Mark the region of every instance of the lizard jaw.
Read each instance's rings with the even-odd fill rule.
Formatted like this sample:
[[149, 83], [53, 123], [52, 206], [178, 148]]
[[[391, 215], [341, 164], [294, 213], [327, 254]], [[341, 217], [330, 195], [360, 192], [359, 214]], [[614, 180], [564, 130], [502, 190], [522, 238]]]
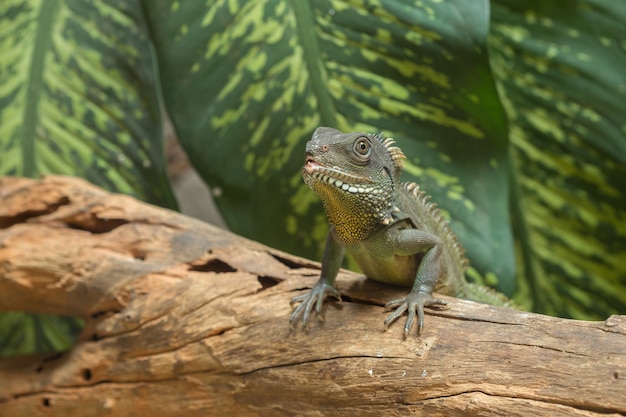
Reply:
[[315, 161], [313, 158], [309, 157], [307, 158], [306, 158], [303, 170], [306, 174], [311, 175], [317, 170], [323, 168], [323, 166]]
[[373, 184], [372, 179], [355, 176], [344, 172], [336, 167], [330, 168], [318, 163], [313, 157], [307, 157], [302, 170], [305, 181], [312, 180], [328, 184], [346, 192], [354, 194], [357, 193], [364, 193], [377, 194], [378, 190], [371, 185], [365, 184]]

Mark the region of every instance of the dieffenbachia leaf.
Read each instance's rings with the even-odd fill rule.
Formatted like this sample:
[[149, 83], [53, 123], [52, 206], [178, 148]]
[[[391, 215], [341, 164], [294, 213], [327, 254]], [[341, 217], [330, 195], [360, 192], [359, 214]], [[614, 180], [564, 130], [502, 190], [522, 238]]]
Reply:
[[624, 313], [626, 301], [626, 2], [594, 0], [567, 2], [532, 0], [524, 1], [498, 0], [493, 3], [490, 41], [492, 62], [510, 121], [514, 164], [514, 220], [521, 262], [520, 280], [534, 304], [533, 310], [558, 316], [603, 319], [610, 313]]
[[395, 138], [409, 159], [405, 179], [418, 181], [449, 216], [475, 266], [483, 273], [493, 273], [501, 279], [501, 289], [512, 290], [514, 263], [508, 208], [507, 134], [505, 120], [490, 72], [486, 50], [489, 13], [487, 1], [414, 1], [390, 2], [310, 0], [218, 1], [209, 3], [160, 0], [147, 9], [159, 60], [166, 104], [182, 142], [196, 168], [211, 185], [221, 191], [217, 201], [227, 222], [235, 231], [292, 252], [317, 256], [328, 226], [318, 199], [301, 181], [304, 144], [318, 125], [330, 126], [345, 131], [380, 131]]
[[110, 190], [133, 194], [148, 201], [171, 207], [175, 204], [165, 173], [160, 112], [155, 67], [140, 1], [24, 0], [3, 0], [0, 4], [0, 124], [0, 175], [38, 176], [51, 173], [81, 176]]
[[[27, 0], [1, 0], [0, 9], [0, 175], [38, 176], [48, 174], [65, 174], [83, 177], [112, 191], [129, 193], [151, 202], [171, 207], [176, 205], [165, 173], [158, 89], [148, 33], [139, 1]], [[0, 317], [0, 351], [5, 354], [68, 349], [79, 326], [76, 320], [22, 313], [3, 313]]]

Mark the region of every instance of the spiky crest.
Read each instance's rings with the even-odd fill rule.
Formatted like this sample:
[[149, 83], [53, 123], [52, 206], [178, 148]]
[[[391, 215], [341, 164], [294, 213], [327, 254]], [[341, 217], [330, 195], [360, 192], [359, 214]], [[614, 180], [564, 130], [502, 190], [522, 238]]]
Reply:
[[396, 178], [398, 178], [401, 172], [404, 168], [404, 162], [403, 160], [407, 158], [399, 147], [395, 146], [395, 140], [390, 137], [384, 138], [382, 133], [378, 133], [373, 136], [377, 139], [384, 145], [392, 159], [394, 165]]
[[425, 216], [429, 216], [435, 221], [439, 231], [438, 235], [444, 238], [447, 244], [457, 256], [461, 264], [463, 272], [467, 269], [469, 262], [465, 256], [465, 251], [457, 237], [450, 228], [447, 220], [440, 211], [436, 203], [430, 201], [430, 196], [420, 189], [418, 184], [411, 182], [405, 182], [403, 185], [408, 193], [414, 196], [418, 202], [420, 206], [424, 208]]

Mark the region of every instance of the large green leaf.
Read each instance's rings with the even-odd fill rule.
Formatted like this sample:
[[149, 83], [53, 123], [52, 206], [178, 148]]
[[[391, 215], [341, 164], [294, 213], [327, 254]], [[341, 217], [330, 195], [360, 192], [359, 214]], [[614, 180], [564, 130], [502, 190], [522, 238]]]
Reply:
[[406, 2], [342, 1], [314, 0], [217, 1], [209, 3], [158, 0], [147, 9], [161, 69], [164, 97], [176, 129], [195, 166], [207, 181], [221, 191], [217, 201], [227, 222], [235, 231], [289, 251], [316, 256], [328, 226], [317, 198], [303, 185], [300, 175], [304, 144], [319, 124], [345, 130], [383, 131], [397, 140], [409, 158], [406, 179], [417, 180], [452, 217], [452, 226], [464, 242], [474, 265], [483, 273], [493, 273], [501, 278], [501, 288], [512, 292], [514, 260], [508, 216], [507, 138], [505, 120], [489, 70], [486, 48], [489, 15], [487, 1]]
[[494, 2], [490, 42], [494, 68], [511, 123], [512, 155], [516, 172], [514, 190], [515, 221], [521, 257], [521, 277], [527, 288], [535, 310], [553, 315], [603, 319], [609, 313], [625, 313], [626, 302], [626, 1], [591, 0], [571, 2], [536, 0], [530, 1], [498, 0]]
[[[129, 193], [157, 204], [174, 207], [175, 203], [165, 172], [162, 140], [161, 121], [155, 65], [140, 3], [136, 1], [30, 0], [1, 0], [0, 5], [0, 148], [0, 175], [38, 176], [51, 173], [81, 176], [110, 190]], [[0, 318], [0, 351], [7, 353], [24, 353], [35, 350], [44, 351], [68, 348], [77, 320], [22, 314], [5, 313]]]
[[80, 176], [111, 190], [129, 193], [158, 204], [174, 207], [175, 203], [165, 173], [159, 103], [155, 68], [140, 1], [24, 0], [3, 0], [0, 4], [0, 146], [0, 175], [37, 176], [50, 173]]

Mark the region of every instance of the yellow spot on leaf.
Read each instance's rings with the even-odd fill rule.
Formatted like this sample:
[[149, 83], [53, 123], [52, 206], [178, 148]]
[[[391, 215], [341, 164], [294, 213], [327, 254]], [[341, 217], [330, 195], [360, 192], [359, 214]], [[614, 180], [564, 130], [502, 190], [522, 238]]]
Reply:
[[586, 108], [582, 111], [581, 115], [585, 118], [594, 122], [600, 122], [602, 121], [602, 117], [592, 109], [590, 108]]
[[363, 57], [366, 60], [370, 62], [376, 62], [379, 58], [379, 56], [375, 53], [370, 50], [365, 49], [361, 49], [360, 52]]
[[529, 31], [525, 27], [503, 24], [494, 24], [494, 28], [501, 32], [503, 36], [505, 36], [511, 39], [515, 42], [519, 43], [523, 41], [529, 36]]
[[301, 215], [306, 213], [311, 205], [316, 203], [320, 200], [318, 198], [309, 187], [302, 183], [296, 190], [289, 202], [293, 212], [298, 215]]
[[590, 62], [592, 61], [592, 57], [589, 55], [585, 53], [580, 52], [576, 54], [576, 58], [584, 62]]
[[385, 95], [401, 100], [407, 100], [409, 97], [409, 93], [407, 89], [402, 85], [390, 79], [384, 79], [382, 87], [384, 91], [382, 91]]
[[255, 158], [255, 154], [251, 153], [249, 153], [245, 155], [244, 160], [244, 169], [249, 172], [252, 172], [254, 165]]
[[291, 235], [295, 235], [298, 231], [297, 222], [296, 218], [292, 215], [288, 215], [285, 222], [286, 224], [286, 229], [287, 233]]
[[392, 39], [391, 32], [388, 30], [379, 28], [376, 32], [376, 38], [382, 42], [386, 44], [391, 44]]
[[463, 205], [467, 208], [468, 212], [469, 210], [470, 212], [475, 210], [475, 206], [473, 202], [472, 201], [468, 199], [464, 199], [463, 201]]
[[549, 58], [553, 58], [559, 54], [559, 50], [557, 46], [555, 45], [550, 45], [546, 51], [546, 56]]
[[487, 272], [485, 275], [485, 280], [488, 285], [492, 286], [496, 286], [499, 282], [499, 280], [497, 276], [492, 272]]
[[263, 53], [256, 53], [247, 60], [246, 61], [246, 69], [254, 73], [259, 71], [266, 65], [267, 61], [267, 54]]
[[563, 142], [565, 138], [565, 134], [561, 129], [557, 121], [549, 116], [544, 109], [534, 109], [526, 114], [527, 119], [529, 123], [539, 131], [543, 133], [551, 136], [561, 142]]
[[536, 13], [532, 10], [527, 10], [524, 15], [526, 22], [527, 23], [531, 25], [536, 23], [537, 21], [537, 17]]

